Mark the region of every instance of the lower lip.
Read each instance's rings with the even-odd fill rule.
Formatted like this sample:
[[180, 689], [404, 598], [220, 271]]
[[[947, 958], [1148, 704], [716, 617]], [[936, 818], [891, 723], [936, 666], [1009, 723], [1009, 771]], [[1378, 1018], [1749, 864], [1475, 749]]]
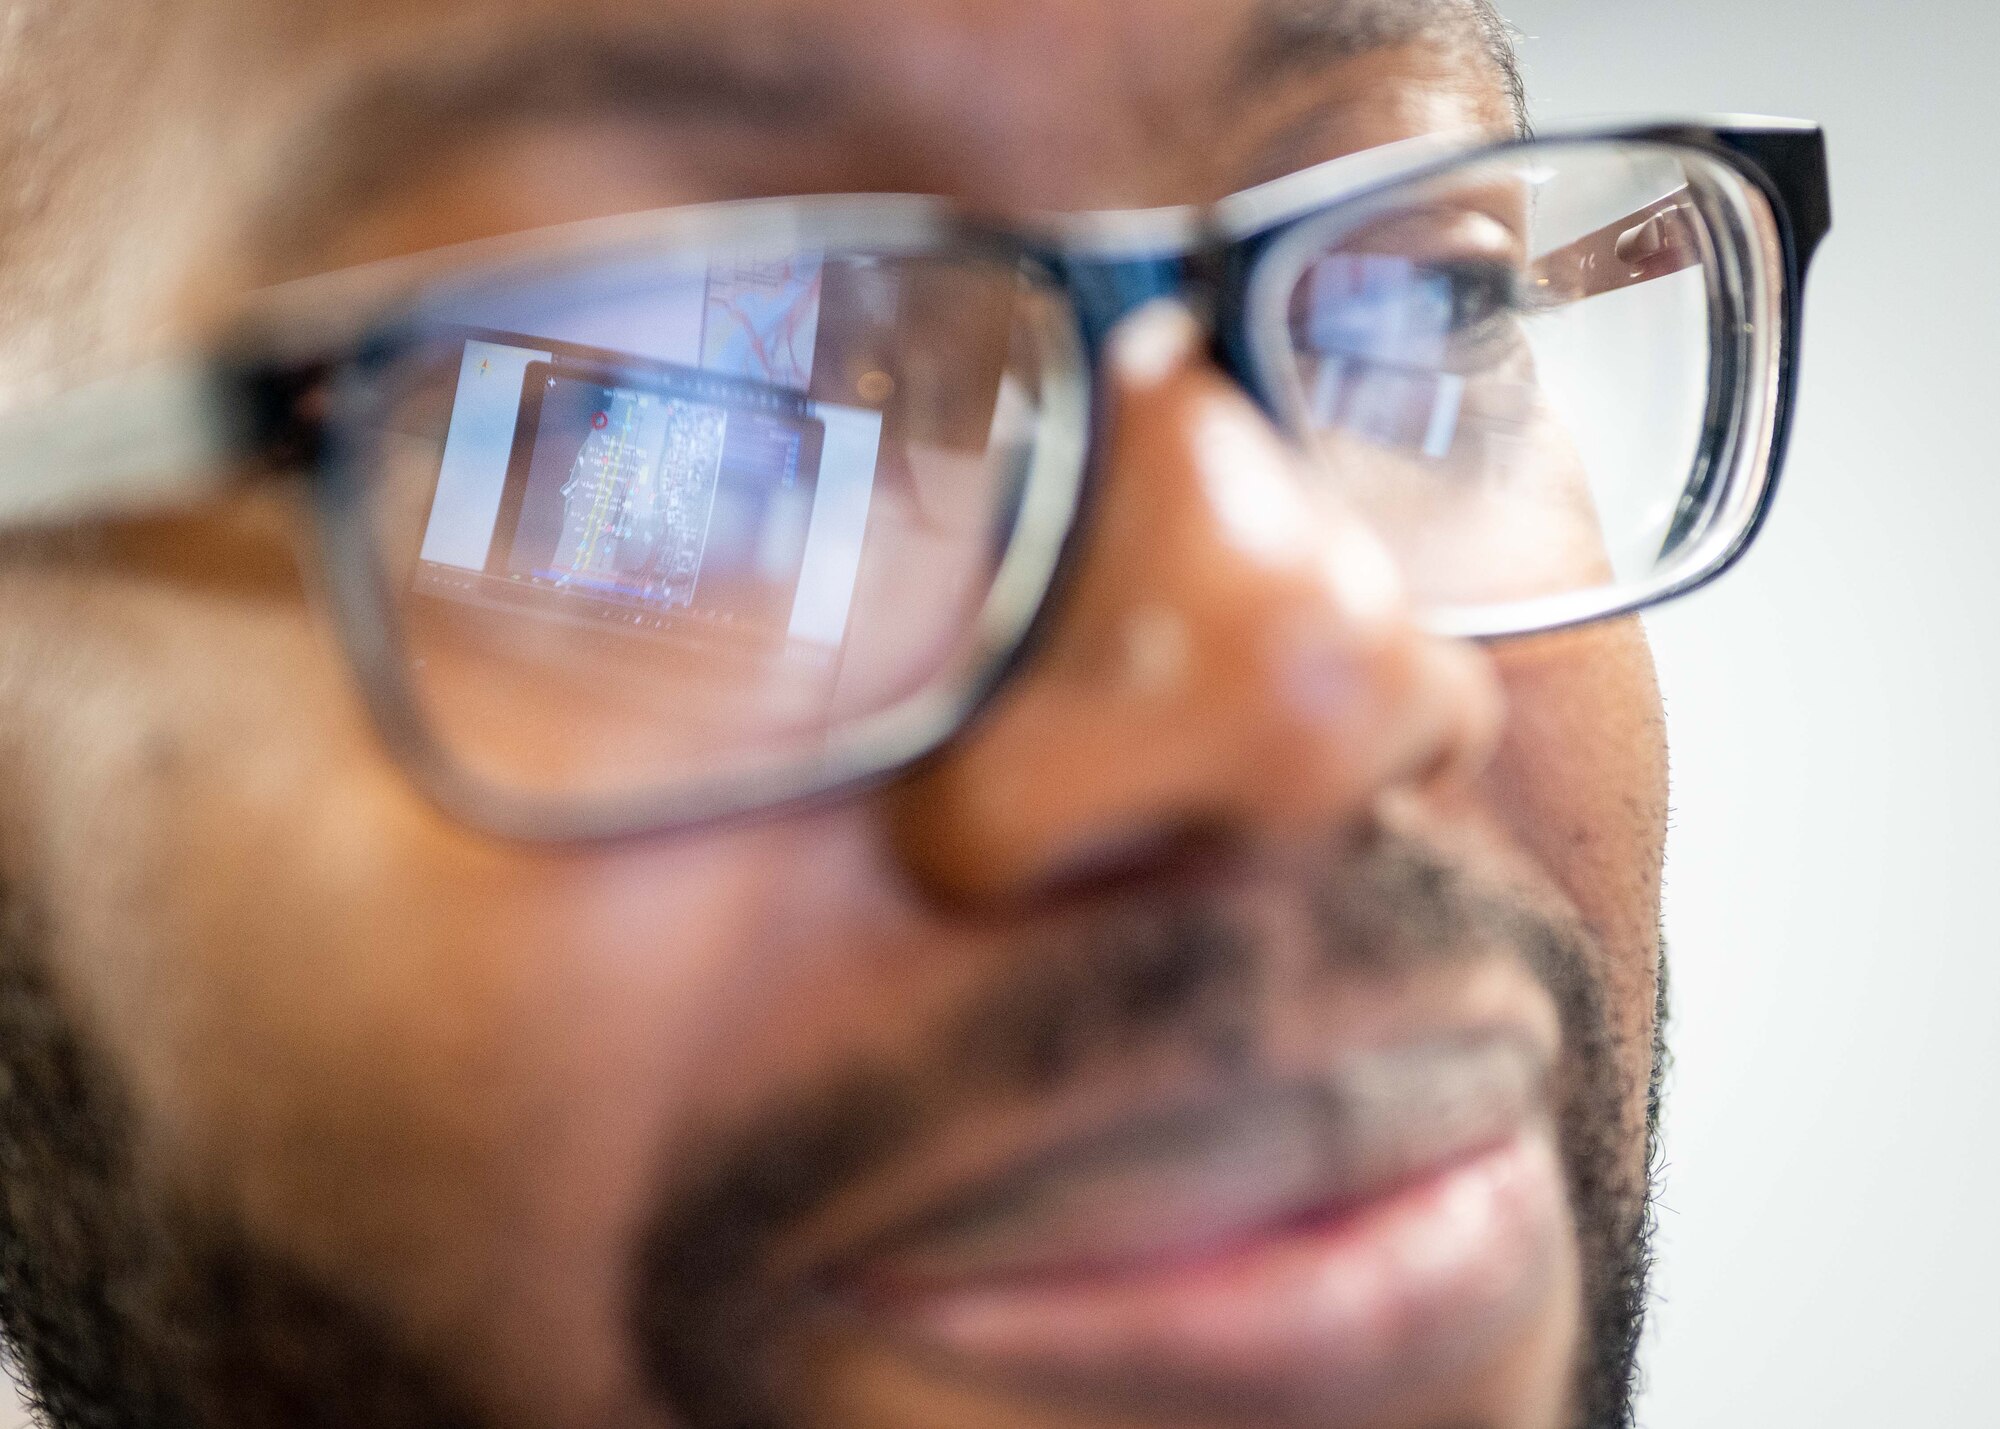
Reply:
[[1257, 1233], [1239, 1244], [1195, 1259], [1042, 1277], [1028, 1283], [940, 1288], [884, 1308], [907, 1344], [955, 1370], [997, 1377], [1069, 1397], [1190, 1406], [1211, 1402], [1237, 1412], [1260, 1405], [1278, 1417], [1333, 1422], [1376, 1411], [1429, 1384], [1471, 1373], [1515, 1339], [1549, 1305], [1568, 1225], [1558, 1159], [1546, 1135], [1525, 1133], [1363, 1205], [1323, 1219]]

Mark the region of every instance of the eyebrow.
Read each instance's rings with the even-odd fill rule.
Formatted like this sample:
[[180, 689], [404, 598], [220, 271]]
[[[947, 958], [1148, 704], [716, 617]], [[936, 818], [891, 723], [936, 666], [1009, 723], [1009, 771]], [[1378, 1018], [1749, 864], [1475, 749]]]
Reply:
[[[779, 135], [860, 106], [868, 90], [853, 53], [811, 25], [761, 27], [747, 37], [693, 15], [639, 29], [571, 22], [509, 33], [483, 50], [413, 57], [358, 75], [302, 123], [273, 170], [283, 176], [250, 219], [254, 251], [276, 264], [311, 249], [328, 224], [418, 176], [433, 158], [505, 124], [607, 120], [656, 125], [722, 124]], [[1223, 71], [1226, 104], [1373, 50], [1432, 39], [1482, 49], [1496, 66], [1525, 128], [1519, 76], [1506, 28], [1486, 0], [1260, 0]]]
[[295, 252], [333, 217], [380, 198], [383, 192], [421, 172], [428, 160], [497, 127], [528, 122], [611, 120], [655, 124], [720, 123], [781, 133], [850, 104], [859, 80], [836, 57], [801, 34], [782, 41], [767, 33], [755, 47], [732, 43], [714, 27], [694, 23], [640, 31], [572, 24], [513, 35], [485, 50], [440, 61], [423, 57], [359, 75], [308, 117], [274, 169], [285, 177], [252, 224], [261, 250], [274, 256]]
[[1527, 132], [1525, 88], [1509, 28], [1488, 0], [1264, 0], [1248, 27], [1225, 95], [1233, 102], [1302, 75], [1314, 74], [1358, 55], [1413, 43], [1434, 42], [1469, 49], [1492, 65], [1520, 131]]

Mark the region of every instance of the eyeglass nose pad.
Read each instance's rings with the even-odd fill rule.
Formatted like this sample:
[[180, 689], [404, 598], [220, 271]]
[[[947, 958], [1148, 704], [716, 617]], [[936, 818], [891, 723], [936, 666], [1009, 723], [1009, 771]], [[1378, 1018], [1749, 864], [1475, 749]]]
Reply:
[[1208, 359], [1243, 390], [1274, 424], [1284, 427], [1281, 406], [1256, 360], [1249, 300], [1249, 274], [1256, 255], [1239, 244], [1167, 256], [1142, 258], [1065, 257], [1055, 265], [1075, 304], [1092, 369], [1101, 368], [1112, 333], [1139, 309], [1164, 299], [1190, 310], [1209, 336]]
[[1168, 300], [1187, 304], [1191, 282], [1188, 259], [1183, 255], [1137, 258], [1066, 255], [1055, 262], [1059, 277], [1075, 303], [1088, 352], [1094, 364], [1102, 362], [1114, 331], [1134, 312], [1156, 301]]

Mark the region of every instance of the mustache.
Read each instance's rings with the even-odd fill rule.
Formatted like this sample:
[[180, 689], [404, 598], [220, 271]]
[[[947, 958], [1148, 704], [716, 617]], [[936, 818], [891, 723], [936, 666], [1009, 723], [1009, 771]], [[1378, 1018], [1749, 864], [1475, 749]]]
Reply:
[[[1044, 1098], [1134, 1058], [1171, 1053], [1222, 1079], [1242, 1074], [1254, 1063], [1273, 968], [1269, 940], [1214, 890], [1197, 888], [1120, 902], [996, 965], [1008, 969], [940, 1027], [922, 1056], [896, 1066], [852, 1066], [827, 1074], [816, 1088], [742, 1126], [680, 1165], [632, 1265], [628, 1330], [656, 1395], [696, 1429], [798, 1429], [783, 1409], [792, 1399], [783, 1366], [769, 1361], [779, 1310], [757, 1292], [761, 1268], [786, 1236], [961, 1115], [1000, 1099]], [[1567, 1048], [1589, 1065], [1609, 1059], [1609, 1035], [1586, 931], [1522, 896], [1486, 885], [1417, 837], [1384, 832], [1329, 857], [1306, 891], [1311, 966], [1299, 986], [1335, 986], [1344, 977], [1412, 975], [1498, 955], [1518, 958], [1556, 1000]], [[1592, 1104], [1563, 1111], [1577, 1141], [1604, 1155], [1616, 1107]], [[1611, 1067], [1587, 1065], [1575, 1082], [1616, 1092]], [[1573, 1187], [1603, 1198], [1603, 1187]]]

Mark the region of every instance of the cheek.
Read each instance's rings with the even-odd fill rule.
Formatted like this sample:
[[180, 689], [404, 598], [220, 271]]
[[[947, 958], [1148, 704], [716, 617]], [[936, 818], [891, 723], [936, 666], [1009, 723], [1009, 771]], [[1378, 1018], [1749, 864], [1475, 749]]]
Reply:
[[812, 1046], [763, 1036], [786, 979], [852, 958], [879, 875], [853, 817], [774, 823], [713, 837], [562, 854], [504, 845], [466, 833], [435, 815], [383, 756], [336, 659], [295, 595], [262, 600], [102, 583], [41, 601], [65, 651], [62, 696], [13, 724], [0, 776], [54, 928], [58, 979], [127, 1079], [153, 1146], [175, 1175], [306, 1269], [387, 1307], [421, 1339], [466, 1347], [469, 1377], [504, 1397], [551, 1397], [541, 1421], [570, 1424], [623, 1397], [621, 1273], [668, 1148], [726, 1113], [721, 1102], [797, 1076]]
[[1487, 804], [1517, 846], [1523, 848], [1574, 903], [1604, 949], [1603, 984], [1628, 1062], [1628, 1084], [1643, 1096], [1650, 1064], [1658, 982], [1660, 889], [1667, 808], [1667, 755], [1663, 713], [1649, 646], [1636, 620], [1499, 645], [1494, 652], [1510, 704], [1503, 744], [1486, 779]]
[[1487, 782], [1492, 804], [1515, 837], [1559, 880], [1601, 937], [1614, 946], [1651, 945], [1655, 937], [1667, 795], [1667, 762], [1663, 713], [1649, 646], [1636, 622], [1627, 621], [1497, 646], [1494, 657], [1509, 701], [1504, 739]]

